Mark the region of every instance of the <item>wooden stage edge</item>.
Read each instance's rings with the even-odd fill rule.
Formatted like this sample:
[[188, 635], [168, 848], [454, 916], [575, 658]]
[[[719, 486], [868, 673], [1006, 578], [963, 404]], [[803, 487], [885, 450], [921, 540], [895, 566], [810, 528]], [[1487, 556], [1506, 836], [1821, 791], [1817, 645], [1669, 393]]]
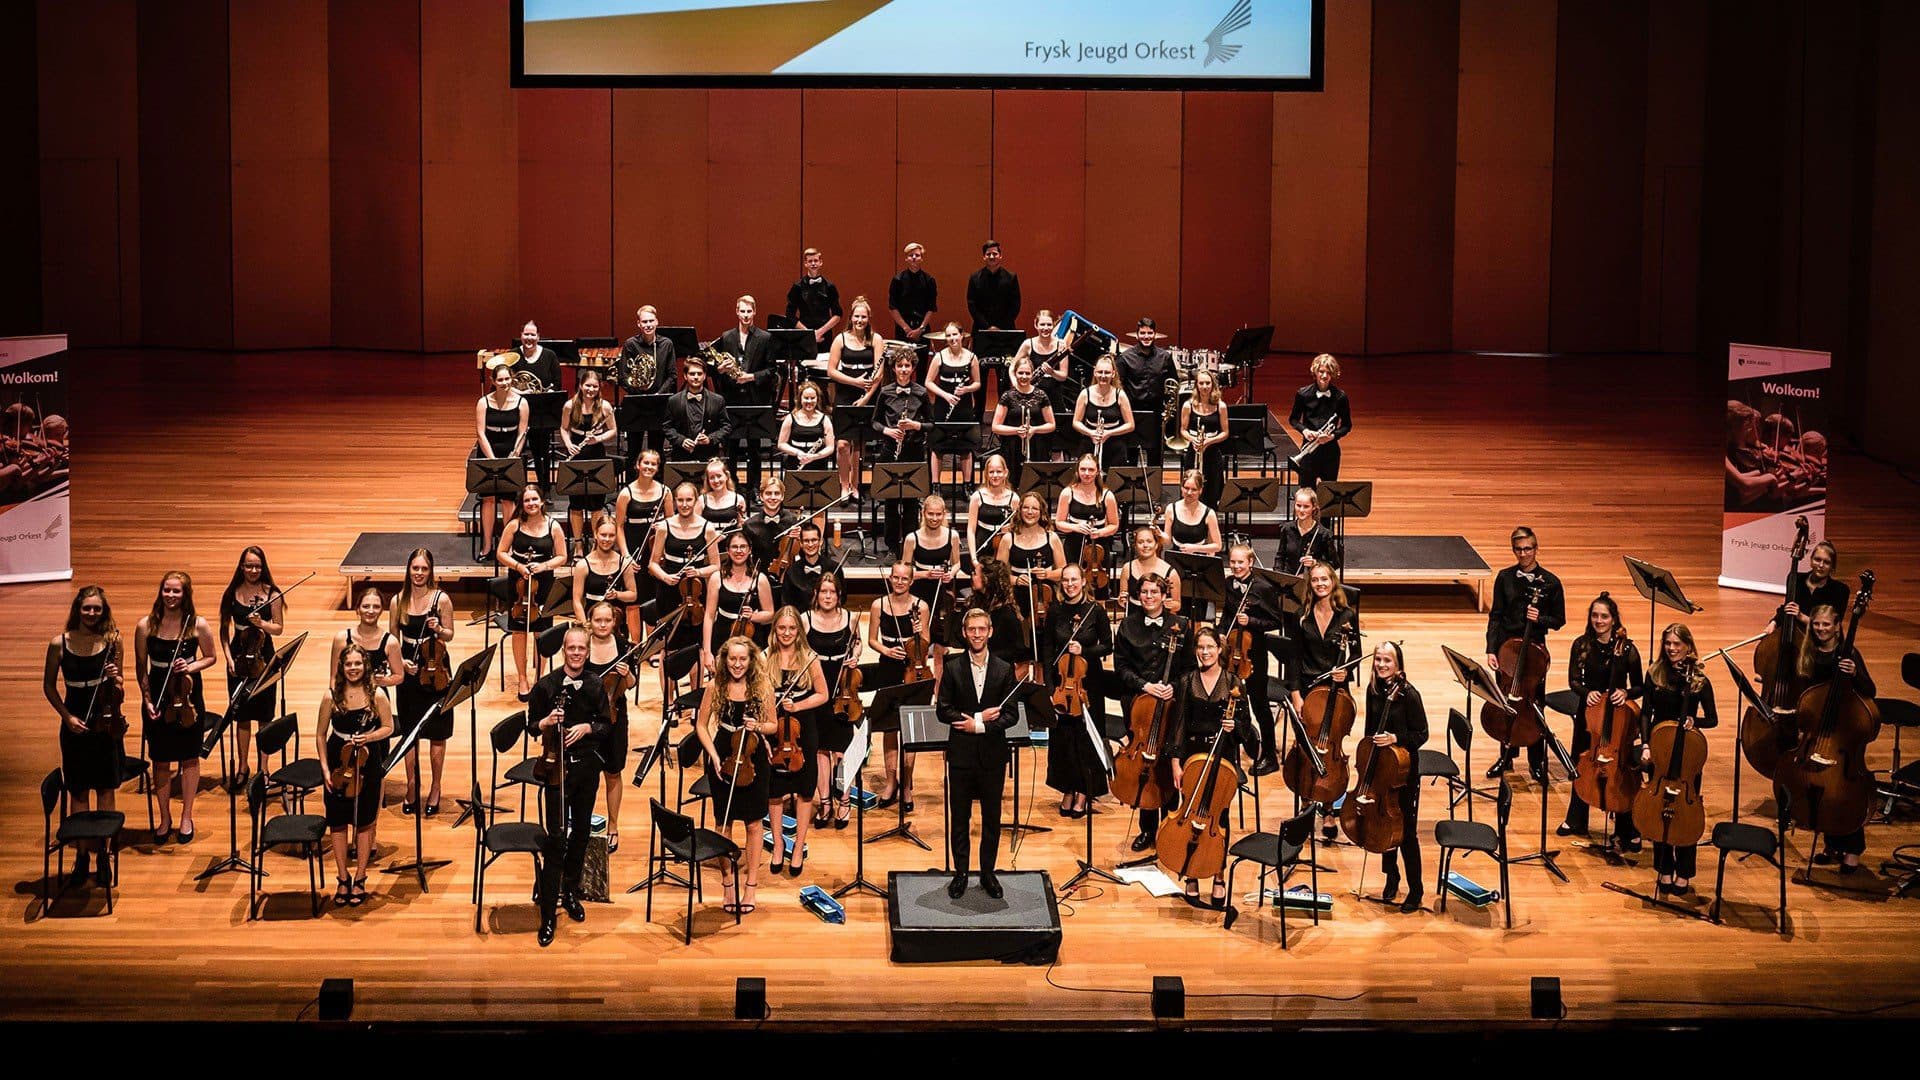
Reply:
[[[1725, 926], [1683, 917], [1605, 887], [1652, 888], [1651, 853], [1617, 864], [1549, 835], [1569, 883], [1526, 863], [1512, 867], [1514, 929], [1502, 929], [1498, 908], [1434, 910], [1432, 827], [1446, 812], [1436, 788], [1422, 798], [1428, 910], [1407, 916], [1353, 895], [1378, 892], [1380, 867], [1344, 845], [1323, 854], [1334, 910], [1318, 925], [1290, 916], [1284, 951], [1274, 916], [1247, 908], [1230, 932], [1218, 916], [1129, 887], [1090, 887], [1062, 899], [1063, 942], [1057, 966], [891, 964], [883, 901], [849, 897], [846, 925], [822, 923], [798, 904], [801, 885], [841, 886], [855, 873], [854, 830], [815, 832], [804, 875], [763, 881], [756, 911], [738, 927], [718, 910], [714, 876], [682, 946], [683, 894], [661, 892], [652, 921], [627, 886], [645, 876], [648, 796], [620, 779], [622, 847], [610, 862], [615, 897], [538, 949], [527, 859], [506, 858], [489, 870], [480, 933], [474, 931], [472, 832], [451, 827], [473, 763], [464, 712], [448, 752], [442, 814], [425, 822], [425, 854], [452, 862], [428, 875], [428, 891], [386, 868], [414, 857], [413, 820], [400, 815], [397, 773], [379, 822], [372, 903], [309, 918], [300, 861], [269, 855], [265, 919], [249, 923], [244, 876], [195, 877], [228, 852], [228, 804], [217, 757], [204, 771], [192, 846], [149, 844], [144, 801], [129, 788], [119, 797], [131, 823], [114, 913], [98, 888], [79, 888], [43, 911], [38, 780], [59, 760], [40, 678], [45, 651], [79, 583], [102, 583], [129, 631], [168, 568], [191, 571], [202, 611], [212, 611], [243, 544], [263, 543], [282, 582], [319, 569], [323, 576], [292, 596], [288, 630], [315, 635], [287, 682], [287, 706], [310, 732], [329, 637], [348, 624], [339, 560], [361, 532], [448, 532], [473, 434], [474, 392], [469, 358], [334, 352], [283, 365], [262, 354], [84, 351], [73, 358], [87, 388], [73, 400], [75, 582], [6, 587], [10, 645], [0, 657], [0, 864], [13, 888], [0, 923], [0, 1020], [297, 1020], [326, 976], [356, 979], [356, 1020], [492, 1025], [588, 1020], [609, 1024], [730, 1024], [736, 977], [765, 977], [775, 1026], [806, 1030], [1075, 1030], [1150, 1026], [1145, 991], [1156, 974], [1185, 979], [1188, 1022], [1202, 1026], [1501, 1025], [1526, 1021], [1531, 976], [1559, 977], [1570, 1021], [1774, 1023], [1810, 1014], [1910, 1021], [1920, 1014], [1920, 899], [1894, 897], [1879, 865], [1920, 833], [1910, 816], [1868, 827], [1865, 873], [1789, 886], [1787, 934], [1772, 931], [1773, 870], [1730, 861]], [[1742, 639], [1762, 625], [1777, 599], [1718, 587], [1723, 369], [1711, 358], [1631, 356], [1551, 359], [1441, 355], [1348, 360], [1356, 423], [1342, 476], [1376, 483], [1369, 534], [1462, 534], [1479, 553], [1500, 555], [1516, 522], [1539, 530], [1544, 563], [1566, 581], [1573, 621], [1601, 589], [1620, 597], [1632, 637], [1644, 643], [1649, 615], [1621, 568], [1626, 553], [1669, 567], [1706, 611], [1690, 622], [1705, 649]], [[1828, 525], [1847, 577], [1872, 566], [1881, 582], [1859, 642], [1884, 695], [1918, 698], [1898, 676], [1920, 624], [1920, 491], [1887, 466], [1838, 452]], [[1459, 699], [1439, 647], [1480, 653], [1485, 620], [1453, 594], [1384, 590], [1365, 604], [1368, 641], [1401, 640], [1436, 730]], [[1040, 753], [1022, 754], [1019, 818], [1053, 829], [1002, 845], [1001, 864], [1069, 877], [1085, 851], [1084, 823], [1059, 816]], [[937, 761], [922, 759], [914, 819], [932, 854], [891, 839], [865, 846], [866, 877], [939, 866], [944, 826]], [[1705, 794], [1710, 822], [1734, 813], [1732, 687], [1716, 673], [1724, 723], [1712, 733]], [[1130, 812], [1107, 801], [1093, 819], [1093, 861], [1111, 867], [1134, 830]], [[1510, 842], [1521, 856], [1539, 847], [1540, 789], [1520, 781]], [[1305, 380], [1303, 359], [1280, 357], [1260, 375], [1257, 398], [1276, 402]], [[1738, 812], [1765, 820], [1771, 792], [1750, 772], [1742, 778]], [[661, 712], [652, 688], [636, 714], [635, 747], [651, 743]], [[520, 706], [489, 683], [476, 714], [488, 725]], [[1290, 809], [1282, 788], [1267, 784], [1256, 805], [1269, 827]], [[1705, 848], [1689, 908], [1702, 909], [1713, 888], [1714, 853]], [[1557, 774], [1546, 795], [1549, 827], [1564, 813], [1567, 785]], [[1562, 687], [1569, 632], [1554, 635], [1552, 687]], [[1868, 752], [1875, 769], [1893, 763], [1891, 729]], [[1485, 858], [1456, 867], [1483, 884], [1498, 876]], [[462, 626], [455, 659], [476, 649], [481, 634]], [[1787, 844], [1798, 868], [1812, 839], [1799, 832]], [[1462, 764], [1477, 777], [1489, 759], [1483, 744]], [[894, 822], [889, 811], [869, 817], [869, 836]], [[220, 709], [225, 683], [213, 677], [207, 696]]]

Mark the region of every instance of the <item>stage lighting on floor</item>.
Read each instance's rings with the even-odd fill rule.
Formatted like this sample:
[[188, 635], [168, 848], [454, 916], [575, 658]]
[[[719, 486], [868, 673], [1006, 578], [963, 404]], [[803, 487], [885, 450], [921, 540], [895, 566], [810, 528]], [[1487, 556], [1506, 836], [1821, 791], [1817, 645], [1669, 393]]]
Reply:
[[760, 1021], [766, 1019], [768, 1012], [766, 992], [766, 979], [757, 977], [741, 977], [736, 979], [734, 1014], [736, 1020]]
[[1183, 979], [1177, 976], [1154, 976], [1152, 982], [1151, 1009], [1153, 1018], [1163, 1020], [1176, 1020], [1184, 1018], [1185, 993]]
[[351, 1018], [354, 997], [353, 980], [345, 978], [329, 978], [322, 981], [318, 999], [318, 1018], [322, 1021], [345, 1021]]
[[1561, 994], [1561, 980], [1556, 977], [1536, 977], [1531, 978], [1531, 1017], [1537, 1020], [1558, 1020], [1564, 1018], [1565, 1010]]

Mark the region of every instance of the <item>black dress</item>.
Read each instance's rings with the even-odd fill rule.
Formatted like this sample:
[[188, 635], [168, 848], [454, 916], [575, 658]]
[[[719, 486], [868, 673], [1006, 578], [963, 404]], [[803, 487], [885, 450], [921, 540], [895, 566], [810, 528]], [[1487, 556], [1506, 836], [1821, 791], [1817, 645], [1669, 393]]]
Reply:
[[[1016, 388], [1010, 389], [1000, 396], [1000, 404], [1005, 407], [1005, 424], [1011, 426], [1036, 426], [1044, 423], [1046, 411], [1053, 406], [1046, 393], [1037, 387], [1024, 393]], [[1050, 461], [1052, 456], [1052, 434], [1036, 433], [1027, 438], [1032, 454], [1027, 453], [1019, 435], [998, 435], [999, 451], [1008, 462], [1010, 481], [1017, 486], [1020, 480], [1020, 468], [1027, 461]], [[1057, 431], [1059, 410], [1055, 409]]]
[[936, 356], [937, 370], [935, 381], [940, 388], [950, 394], [957, 394], [960, 400], [955, 404], [950, 405], [943, 399], [936, 399], [933, 403], [933, 418], [939, 422], [953, 422], [978, 421], [978, 414], [973, 393], [960, 394], [958, 389], [971, 381], [974, 361], [970, 358], [959, 364], [948, 363], [948, 351], [943, 350]]
[[[1019, 496], [1010, 489], [1007, 501], [1003, 504], [989, 501], [983, 488], [976, 502], [974, 516], [974, 539], [981, 547], [971, 553], [975, 563], [992, 553], [993, 547], [987, 538], [1012, 517]], [[973, 565], [969, 564], [966, 568], [971, 571]], [[997, 544], [997, 537], [992, 543]]]
[[[1068, 487], [1067, 518], [1080, 525], [1099, 527], [1106, 524], [1106, 511], [1105, 500], [1108, 492], [1103, 489], [1097, 492], [1094, 503], [1085, 503], [1080, 501], [1077, 491]], [[1079, 562], [1083, 544], [1088, 538], [1079, 532], [1061, 532], [1060, 536], [1066, 561], [1071, 564]], [[1095, 543], [1106, 542], [1103, 537]]]
[[[1290, 666], [1292, 676], [1289, 689], [1304, 696], [1315, 681], [1356, 654], [1357, 643], [1353, 632], [1357, 630], [1357, 617], [1352, 607], [1335, 609], [1323, 635], [1311, 607], [1302, 611], [1297, 622], [1294, 639], [1296, 648], [1294, 662]], [[1336, 643], [1344, 629], [1344, 647], [1337, 648]]]
[[[752, 782], [736, 787], [728, 783], [717, 762], [709, 762], [710, 799], [716, 821], [722, 825], [735, 821], [757, 823], [767, 815], [770, 803], [770, 766], [765, 738], [756, 734], [755, 745], [751, 759], [754, 773]], [[719, 721], [713, 736], [714, 748], [723, 757], [729, 753], [747, 714], [747, 702], [722, 701], [719, 711]], [[749, 843], [759, 843], [758, 837], [749, 837]]]
[[698, 502], [700, 516], [715, 527], [723, 530], [743, 523], [746, 515], [746, 500], [736, 492], [728, 492], [728, 498], [718, 507], [710, 506], [707, 493], [702, 493]]
[[[758, 592], [763, 577], [756, 572], [743, 591], [735, 589], [723, 574], [719, 580], [719, 586], [708, 650], [717, 657], [721, 646], [732, 635], [734, 623], [744, 614], [750, 614], [758, 610], [759, 601]], [[742, 635], [758, 642], [760, 635], [760, 625], [748, 621]]]
[[656, 599], [658, 582], [646, 571], [646, 561], [651, 552], [652, 529], [657, 529], [664, 518], [662, 507], [667, 497], [665, 486], [660, 484], [660, 492], [654, 499], [642, 500], [629, 485], [627, 514], [622, 526], [628, 552], [635, 553], [636, 571], [636, 593], [635, 604], [644, 609]]
[[[865, 346], [856, 347], [849, 335], [841, 334], [840, 370], [842, 374], [864, 381], [870, 377], [875, 365], [875, 352], [871, 336]], [[862, 388], [835, 382], [833, 404], [838, 405], [853, 405], [866, 393]]]
[[1215, 516], [1215, 510], [1210, 506], [1205, 506], [1199, 522], [1191, 523], [1184, 520], [1181, 513], [1181, 504], [1177, 502], [1170, 507], [1170, 535], [1175, 544], [1185, 546], [1206, 544], [1211, 538], [1208, 522]]
[[[201, 758], [201, 737], [208, 718], [201, 672], [191, 673], [192, 687], [191, 700], [200, 717], [196, 723], [184, 727], [168, 723], [163, 719], [144, 723], [149, 758], [156, 762], [177, 764]], [[198, 658], [199, 645], [194, 620], [187, 620], [184, 631], [189, 638], [183, 647], [177, 639], [162, 638], [150, 630], [147, 639], [147, 655], [148, 701], [164, 707], [167, 673], [179, 647], [179, 658], [190, 662]]]
[[470, 454], [471, 458], [503, 459], [510, 456], [519, 431], [521, 398], [517, 392], [510, 397], [511, 405], [505, 409], [496, 409], [493, 405], [489, 394], [486, 399], [484, 427], [486, 434], [485, 444], [477, 442]]
[[[1096, 404], [1090, 390], [1085, 395], [1086, 405], [1081, 422], [1086, 429], [1113, 431], [1123, 425], [1125, 417], [1117, 393], [1113, 402], [1105, 405]], [[1097, 453], [1102, 468], [1131, 461], [1131, 436], [1117, 436], [1108, 439], [1105, 450]]]
[[[231, 719], [237, 724], [253, 724], [269, 722], [275, 717], [276, 695], [270, 692], [250, 696]], [[249, 626], [248, 618], [255, 610], [252, 605], [233, 597], [228, 603], [224, 613], [235, 635], [242, 629]], [[230, 700], [241, 684], [250, 680], [241, 675], [230, 672], [227, 679]], [[267, 637], [261, 656], [263, 661], [272, 657], [274, 652], [272, 637]], [[228, 638], [228, 656], [233, 657], [232, 638]], [[263, 617], [270, 616], [270, 606], [260, 609]]]
[[1304, 535], [1293, 521], [1281, 528], [1276, 568], [1291, 574], [1303, 574], [1300, 564], [1303, 557], [1310, 556], [1318, 563], [1324, 563], [1336, 570], [1341, 569], [1342, 560], [1334, 529], [1323, 521], [1318, 520]]
[[[590, 557], [579, 560], [575, 565], [575, 572], [583, 575], [582, 598], [582, 613], [590, 619], [592, 610], [598, 603], [604, 602], [610, 605], [616, 618], [616, 625], [624, 628], [625, 603], [611, 595], [619, 589], [622, 575], [617, 573], [602, 573], [592, 568]], [[623, 567], [625, 561], [619, 557], [617, 551], [613, 553], [616, 567]]]
[[[378, 771], [387, 754], [387, 741], [367, 745], [368, 759], [361, 772], [357, 799], [344, 790], [338, 793], [323, 788], [325, 815], [328, 827], [338, 830], [354, 827], [364, 829], [374, 825], [380, 807], [381, 791]], [[329, 718], [329, 729], [324, 750], [325, 765], [330, 772], [339, 767], [346, 744], [345, 737], [370, 732], [380, 725], [372, 702], [360, 709], [348, 710], [335, 705]]]
[[[799, 412], [789, 414], [788, 444], [809, 454], [818, 453], [825, 445], [826, 418], [823, 413], [810, 425], [801, 420]], [[798, 459], [790, 456], [785, 458], [787, 469], [803, 469]], [[829, 466], [829, 462], [822, 460], [811, 463], [807, 468], [820, 468]]]
[[[705, 526], [693, 537], [683, 537], [674, 532], [674, 523], [670, 520], [662, 524], [663, 536], [660, 564], [662, 572], [671, 575], [684, 570], [703, 567], [706, 563], [707, 531]], [[701, 627], [697, 620], [685, 618], [676, 627], [668, 644], [669, 648], [683, 648], [698, 643]], [[675, 587], [659, 582], [656, 609], [663, 618], [679, 606], [681, 598]], [[704, 594], [705, 584], [703, 579], [699, 585]]]
[[[1053, 661], [1063, 653], [1069, 641], [1079, 641], [1089, 669], [1083, 684], [1087, 692], [1087, 710], [1097, 728], [1102, 726], [1105, 709], [1101, 660], [1113, 651], [1112, 632], [1105, 610], [1088, 601], [1073, 605], [1062, 600], [1049, 609], [1043, 638], [1044, 660]], [[1055, 715], [1048, 746], [1046, 784], [1064, 794], [1085, 794], [1092, 798], [1108, 791], [1106, 775], [1081, 716]]]
[[[547, 520], [548, 530], [541, 536], [530, 535], [523, 527], [516, 529], [510, 551], [516, 561], [523, 563], [543, 563], [553, 558], [556, 550], [555, 532], [559, 523], [549, 516]], [[549, 593], [554, 579], [554, 571], [546, 570], [533, 575], [530, 586], [533, 603], [536, 609]], [[529, 629], [526, 624], [526, 605], [516, 603], [508, 610], [508, 623], [511, 630], [517, 632]], [[538, 634], [551, 626], [551, 616], [542, 611], [532, 624], [531, 631]], [[509, 571], [509, 581], [518, 576], [517, 571]]]
[[[1227, 470], [1228, 442], [1222, 441], [1210, 446], [1201, 456], [1198, 466], [1202, 476], [1202, 500], [1207, 506], [1219, 507]], [[1224, 413], [1224, 406], [1206, 414], [1189, 408], [1189, 430], [1200, 432], [1210, 437], [1221, 432]]]
[[[854, 620], [850, 613], [845, 615], [845, 624], [837, 631], [827, 632], [814, 627], [812, 611], [804, 616], [808, 645], [820, 660], [829, 695], [836, 693], [841, 672], [851, 654], [853, 639]], [[832, 753], [843, 753], [852, 743], [854, 727], [843, 714], [828, 707], [820, 710], [816, 723], [819, 749]]]
[[[916, 572], [933, 570], [955, 564], [955, 550], [960, 545], [955, 531], [950, 527], [943, 529], [946, 539], [937, 546], [927, 545], [921, 532], [912, 533], [915, 549], [912, 564]], [[961, 583], [958, 577], [943, 584], [935, 579], [916, 579], [909, 592], [924, 603], [930, 612], [934, 610], [936, 596], [943, 601], [957, 601], [954, 593]], [[951, 632], [942, 619], [935, 617], [929, 627], [931, 644], [942, 646], [955, 643], [958, 639], [958, 632]]]
[[[915, 597], [906, 615], [894, 615], [888, 608], [889, 597], [882, 597], [877, 633], [881, 642], [886, 647], [903, 648], [914, 635], [913, 616], [915, 612], [925, 613], [924, 604]], [[905, 682], [906, 662], [881, 655], [874, 663], [872, 688], [896, 685]]]
[[105, 645], [96, 653], [85, 655], [72, 652], [63, 633], [59, 666], [64, 687], [63, 704], [70, 715], [91, 721], [91, 729], [83, 733], [75, 733], [64, 723], [60, 724], [59, 739], [63, 785], [71, 795], [117, 789], [121, 783], [122, 735], [114, 730], [103, 701], [95, 702], [105, 691], [104, 672], [111, 649]]
[[[819, 779], [817, 754], [820, 748], [819, 714], [826, 711], [823, 706], [799, 711], [803, 760], [800, 770], [790, 772], [771, 769], [769, 792], [770, 798], [782, 798], [791, 795], [809, 799], [817, 792]], [[805, 679], [805, 671], [791, 671], [782, 669], [776, 672], [775, 682], [776, 694], [783, 692], [790, 682]], [[786, 694], [796, 700], [808, 696], [809, 690], [803, 686]]]
[[[1016, 573], [1014, 590], [1019, 616], [1031, 626], [1033, 618], [1033, 597], [1044, 582], [1035, 574], [1033, 589], [1019, 581], [1018, 572], [1024, 570], [1040, 571], [1055, 568], [1050, 541], [1039, 548], [1022, 547], [1015, 536], [1009, 543], [1008, 564]], [[1032, 642], [1023, 641], [1014, 654], [1001, 657], [1012, 662], [1022, 662], [1034, 659]]]
[[[610, 694], [608, 703], [612, 726], [610, 732], [601, 739], [602, 770], [609, 775], [616, 775], [624, 770], [630, 743], [630, 729], [626, 694]], [[620, 636], [625, 630], [616, 623], [614, 655], [604, 662], [595, 662], [590, 658], [582, 665], [586, 671], [604, 683], [615, 662], [627, 651], [629, 644]], [[627, 662], [630, 672], [634, 665], [630, 658]]]
[[[442, 696], [440, 692], [426, 689], [420, 682], [417, 674], [406, 674], [397, 686], [396, 703], [396, 729], [403, 735], [420, 723], [430, 705]], [[402, 660], [417, 663], [420, 650], [429, 633], [426, 627], [427, 618], [438, 610], [440, 595], [437, 589], [433, 594], [427, 612], [419, 615], [402, 613], [401, 636]], [[445, 741], [452, 738], [455, 720], [452, 710], [444, 710], [435, 714], [419, 738], [429, 741]]]
[[[573, 460], [580, 461], [605, 459], [611, 456], [608, 445], [603, 443], [589, 447], [586, 440], [594, 433], [595, 419], [593, 415], [575, 416], [573, 408], [569, 407], [565, 418], [568, 425], [568, 433], [578, 451]], [[571, 495], [569, 502], [569, 512], [578, 511], [590, 514], [605, 509], [610, 497], [605, 493], [593, 495]]]

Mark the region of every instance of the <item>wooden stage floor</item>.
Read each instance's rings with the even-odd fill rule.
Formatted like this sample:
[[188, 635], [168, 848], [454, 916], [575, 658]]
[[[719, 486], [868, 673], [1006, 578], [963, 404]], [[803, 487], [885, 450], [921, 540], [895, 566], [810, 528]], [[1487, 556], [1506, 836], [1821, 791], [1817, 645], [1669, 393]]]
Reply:
[[[37, 781], [57, 760], [53, 720], [40, 695], [42, 651], [68, 611], [71, 585], [6, 588], [9, 640], [0, 662], [0, 864], [12, 888], [0, 926], [0, 1019], [295, 1019], [328, 975], [355, 978], [359, 1019], [701, 1021], [729, 1019], [736, 976], [766, 977], [773, 1022], [876, 1025], [1146, 1023], [1151, 975], [1183, 975], [1190, 1020], [1293, 1024], [1525, 1020], [1530, 975], [1560, 976], [1571, 1020], [1805, 1016], [1774, 1001], [1910, 1017], [1920, 980], [1920, 901], [1890, 899], [1875, 872], [1850, 880], [1865, 893], [1792, 885], [1790, 936], [1771, 932], [1772, 868], [1732, 864], [1725, 927], [1679, 917], [1602, 887], [1604, 881], [1651, 887], [1651, 853], [1618, 867], [1578, 849], [1561, 853], [1569, 884], [1526, 864], [1513, 868], [1514, 930], [1500, 929], [1498, 907], [1404, 916], [1352, 898], [1361, 860], [1350, 846], [1328, 854], [1335, 912], [1318, 927], [1294, 918], [1286, 952], [1270, 912], [1247, 912], [1229, 933], [1218, 917], [1131, 888], [1086, 890], [1063, 906], [1065, 940], [1057, 967], [890, 965], [883, 903], [854, 898], [845, 926], [822, 924], [794, 898], [803, 883], [839, 886], [853, 870], [852, 831], [817, 834], [806, 876], [762, 885], [758, 910], [738, 929], [713, 906], [697, 911], [692, 946], [682, 946], [677, 893], [665, 892], [651, 924], [635, 896], [592, 907], [584, 927], [564, 921], [551, 949], [536, 948], [526, 859], [505, 859], [490, 872], [486, 933], [473, 933], [471, 835], [447, 812], [427, 825], [427, 854], [452, 860], [421, 893], [410, 877], [376, 873], [371, 904], [308, 919], [304, 894], [276, 898], [265, 921], [248, 924], [243, 876], [194, 877], [228, 849], [225, 792], [202, 793], [195, 845], [127, 848], [115, 914], [89, 889], [41, 912]], [[89, 352], [76, 357], [75, 583], [103, 583], [129, 632], [166, 568], [189, 568], [209, 611], [245, 543], [263, 543], [282, 582], [322, 572], [293, 598], [289, 629], [316, 635], [290, 680], [292, 705], [309, 725], [323, 682], [324, 637], [348, 623], [334, 567], [362, 530], [449, 530], [474, 421], [470, 359], [347, 353], [260, 355]], [[1576, 612], [1599, 590], [1633, 595], [1619, 557], [1627, 552], [1670, 566], [1707, 610], [1692, 625], [1707, 649], [1754, 633], [1776, 601], [1717, 588], [1722, 384], [1717, 363], [1670, 357], [1530, 359], [1432, 356], [1349, 362], [1357, 425], [1346, 453], [1346, 476], [1378, 484], [1368, 534], [1462, 533], [1498, 568], [1513, 524], [1533, 524]], [[1830, 525], [1848, 577], [1865, 565], [1880, 572], [1879, 596], [1859, 640], [1884, 692], [1915, 698], [1896, 675], [1920, 619], [1920, 490], [1882, 465], [1839, 453]], [[1438, 647], [1480, 653], [1484, 619], [1460, 590], [1383, 591], [1366, 602], [1371, 640], [1401, 639], [1437, 723], [1458, 700]], [[1037, 755], [1026, 755], [1022, 815], [1051, 826], [1002, 860], [1068, 877], [1082, 845], [1080, 824], [1059, 819]], [[629, 788], [612, 876], [617, 893], [643, 872], [646, 796]], [[1730, 812], [1732, 723], [1713, 733], [1706, 796], [1712, 821]], [[382, 864], [412, 856], [411, 822], [399, 814], [397, 777], [379, 829]], [[893, 840], [868, 847], [868, 876], [935, 865], [939, 858]], [[1096, 855], [1110, 864], [1132, 830], [1128, 812], [1108, 806], [1096, 819]], [[916, 823], [929, 840], [942, 835], [938, 770], [922, 768]], [[1521, 783], [1512, 841], [1516, 854], [1535, 850], [1539, 794]], [[1869, 827], [1867, 866], [1920, 835], [1911, 822]], [[1269, 366], [1259, 397], [1285, 402], [1305, 363], [1286, 357]], [[447, 803], [467, 789], [470, 762], [463, 722], [448, 763]], [[305, 887], [298, 861], [270, 856], [273, 889]], [[1749, 773], [1742, 789], [1748, 814], [1768, 803], [1766, 786]], [[480, 704], [483, 724], [516, 707], [493, 692]], [[128, 792], [121, 798], [142, 841], [145, 807]], [[1633, 637], [1644, 640], [1647, 610], [1624, 604]], [[1287, 808], [1277, 783], [1264, 796], [1269, 824]], [[1445, 800], [1430, 792], [1422, 807], [1426, 837]], [[1554, 687], [1562, 686], [1567, 633], [1554, 642]], [[1485, 859], [1459, 867], [1483, 883], [1497, 878]], [[1870, 752], [1877, 768], [1891, 759], [1891, 730]], [[1554, 785], [1550, 821], [1558, 823], [1567, 789]], [[466, 629], [454, 654], [468, 655], [480, 635]], [[1712, 888], [1710, 848], [1696, 885]], [[641, 710], [636, 745], [656, 726]]]

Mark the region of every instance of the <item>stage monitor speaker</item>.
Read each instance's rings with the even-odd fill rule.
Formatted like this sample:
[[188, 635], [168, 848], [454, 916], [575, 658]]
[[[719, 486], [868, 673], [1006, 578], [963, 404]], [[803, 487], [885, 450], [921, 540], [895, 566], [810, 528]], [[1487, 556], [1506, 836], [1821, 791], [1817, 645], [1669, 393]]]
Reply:
[[766, 979], [758, 977], [741, 977], [736, 979], [734, 1014], [736, 1020], [762, 1021], [768, 1017], [766, 990]]
[[329, 978], [322, 981], [318, 999], [318, 1018], [322, 1021], [345, 1021], [351, 1019], [354, 997], [353, 980], [345, 978]]
[[1558, 977], [1536, 977], [1531, 978], [1531, 1017], [1537, 1020], [1558, 1020], [1564, 1017], [1565, 1012], [1561, 994], [1561, 983]]
[[1185, 996], [1183, 978], [1176, 976], [1154, 976], [1152, 981], [1151, 1004], [1152, 1016], [1157, 1019], [1184, 1019], [1184, 1006]]

